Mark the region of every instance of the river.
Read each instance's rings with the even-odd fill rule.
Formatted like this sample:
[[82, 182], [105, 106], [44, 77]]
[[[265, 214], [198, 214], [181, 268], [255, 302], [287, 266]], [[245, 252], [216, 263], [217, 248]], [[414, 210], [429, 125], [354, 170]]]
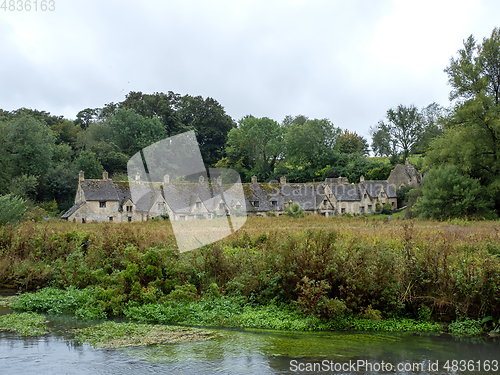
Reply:
[[[76, 344], [72, 339], [71, 329], [86, 325], [66, 316], [49, 316], [47, 321], [53, 332], [40, 338], [24, 338], [12, 333], [0, 332], [0, 373], [12, 375], [21, 374], [93, 374], [180, 374], [184, 375], [199, 374], [355, 374], [362, 373], [435, 374], [462, 373], [487, 374], [500, 373], [500, 365], [495, 367], [495, 361], [500, 361], [500, 340], [481, 338], [454, 338], [445, 334], [392, 333], [388, 334], [357, 332], [293, 332], [250, 330], [219, 330], [224, 336], [211, 341], [121, 349], [94, 349], [88, 345]], [[474, 372], [459, 370], [464, 366], [474, 366]], [[10, 313], [9, 309], [0, 309], [0, 314]], [[452, 360], [467, 362], [457, 362], [454, 369]], [[445, 370], [446, 360], [450, 367]], [[489, 365], [491, 371], [484, 371]]]

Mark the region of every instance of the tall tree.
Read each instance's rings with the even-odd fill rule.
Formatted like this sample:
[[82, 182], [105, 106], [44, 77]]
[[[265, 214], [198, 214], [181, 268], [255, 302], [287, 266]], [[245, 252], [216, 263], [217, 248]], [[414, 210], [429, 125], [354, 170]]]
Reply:
[[145, 118], [131, 109], [119, 109], [108, 120], [109, 127], [111, 130], [113, 142], [117, 145], [122, 152], [129, 156], [131, 156], [142, 149], [166, 137], [165, 130], [162, 124], [158, 118]]
[[194, 97], [185, 94], [180, 100], [177, 115], [184, 126], [195, 131], [197, 139], [204, 162], [208, 166], [212, 166], [223, 157], [225, 145], [227, 141], [229, 131], [235, 127], [235, 124], [231, 117], [226, 114], [223, 107], [215, 100], [211, 98], [204, 99], [200, 96]]
[[267, 180], [271, 174], [278, 160], [282, 158], [284, 149], [283, 142], [283, 129], [277, 122], [266, 117], [260, 118], [256, 118], [252, 116], [248, 116], [239, 121], [238, 127], [230, 130], [226, 147], [226, 151], [227, 157], [223, 159], [216, 164], [217, 167], [232, 167], [241, 173], [245, 173], [245, 180], [249, 180], [252, 175], [256, 175], [261, 180]]
[[333, 125], [328, 119], [314, 119], [308, 120], [302, 124], [292, 124], [287, 130], [285, 136], [286, 156], [286, 160], [293, 165], [299, 165], [306, 166], [312, 169], [316, 169], [321, 166], [322, 167], [327, 164], [331, 158], [334, 147], [340, 135], [341, 130]]
[[7, 122], [5, 127], [6, 131], [5, 147], [15, 168], [14, 176], [23, 174], [37, 176], [45, 174], [48, 169], [52, 164], [52, 157], [55, 145], [55, 135], [46, 125], [27, 114], [16, 116], [11, 120]]
[[169, 91], [167, 94], [159, 92], [152, 94], [145, 94], [141, 92], [131, 92], [127, 95], [125, 100], [117, 105], [120, 109], [132, 109], [138, 114], [146, 118], [155, 118], [160, 120], [163, 125], [166, 136], [169, 137], [191, 129], [184, 126], [180, 120], [177, 111], [181, 97], [180, 95]]
[[470, 177], [479, 180], [482, 186], [486, 187], [486, 192], [495, 205], [495, 210], [500, 213], [500, 100], [499, 96], [500, 82], [500, 30], [496, 27], [489, 38], [484, 38], [482, 43], [476, 42], [472, 34], [464, 43], [464, 48], [458, 51], [458, 57], [450, 59], [450, 64], [445, 70], [448, 76], [451, 87], [450, 99], [454, 101], [454, 106], [444, 124], [444, 135], [431, 142], [430, 149], [427, 153], [427, 166], [431, 168], [444, 164], [454, 164]]
[[342, 133], [338, 138], [336, 142], [335, 148], [341, 153], [345, 153], [349, 154], [358, 153], [364, 156], [368, 156], [369, 148], [368, 143], [364, 137], [360, 136], [355, 132], [351, 132], [346, 129]]
[[[398, 105], [397, 109], [389, 109], [386, 114], [386, 121], [380, 121], [375, 129], [373, 129], [373, 133], [380, 137], [384, 135], [388, 135], [388, 139], [383, 143], [375, 145], [379, 150], [381, 144], [385, 153], [387, 150], [387, 145], [392, 146], [393, 152], [401, 152], [405, 159], [409, 154], [413, 152], [421, 137], [423, 132], [423, 126], [422, 117], [417, 108], [413, 105], [408, 106]], [[379, 133], [380, 129], [383, 132]]]

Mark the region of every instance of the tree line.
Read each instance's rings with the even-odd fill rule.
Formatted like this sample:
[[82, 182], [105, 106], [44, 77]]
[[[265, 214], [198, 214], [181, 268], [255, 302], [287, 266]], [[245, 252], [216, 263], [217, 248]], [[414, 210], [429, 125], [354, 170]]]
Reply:
[[68, 209], [73, 203], [79, 169], [89, 178], [100, 178], [105, 169], [114, 180], [126, 180], [126, 166], [129, 158], [143, 148], [162, 139], [190, 130], [195, 131], [206, 167], [232, 168], [239, 172], [243, 182], [249, 182], [254, 174], [261, 181], [278, 180], [282, 175], [292, 182], [310, 182], [343, 175], [356, 184], [362, 174], [367, 180], [385, 180], [395, 165], [414, 155], [422, 156], [413, 160], [416, 167], [425, 174], [422, 190], [405, 189], [400, 195], [405, 204], [412, 205], [411, 214], [435, 218], [466, 216], [494, 217], [500, 210], [500, 109], [499, 98], [500, 76], [500, 33], [495, 27], [490, 38], [477, 42], [471, 35], [445, 69], [452, 89], [449, 109], [434, 103], [420, 109], [412, 105], [399, 105], [386, 111], [385, 118], [370, 128], [371, 146], [363, 136], [336, 126], [328, 119], [312, 119], [303, 115], [287, 116], [280, 122], [266, 117], [260, 118], [249, 115], [237, 121], [233, 120], [216, 100], [199, 96], [181, 95], [172, 92], [147, 94], [140, 92], [130, 92], [122, 102], [105, 104], [102, 108], [85, 108], [72, 120], [34, 109], [0, 110], [0, 194], [20, 197], [50, 212], [59, 212]]

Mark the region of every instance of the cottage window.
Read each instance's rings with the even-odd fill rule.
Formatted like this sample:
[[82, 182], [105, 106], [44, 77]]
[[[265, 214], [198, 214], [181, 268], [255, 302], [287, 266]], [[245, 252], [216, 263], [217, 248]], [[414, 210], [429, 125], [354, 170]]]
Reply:
[[381, 192], [380, 195], [381, 197], [385, 197], [385, 192]]
[[113, 216], [109, 217], [109, 221], [112, 222], [113, 221], [113, 217], [111, 217]]
[[271, 200], [271, 206], [274, 208], [278, 207], [277, 206], [277, 201], [273, 200], [272, 202]]
[[365, 192], [364, 196], [365, 200], [367, 198], [367, 194]]
[[330, 193], [329, 196], [329, 198], [333, 198], [333, 193]]
[[359, 209], [360, 214], [361, 213], [364, 213], [364, 206], [361, 206]]
[[132, 222], [132, 217], [129, 216], [128, 218], [128, 222]]
[[126, 205], [126, 212], [132, 212], [132, 206], [128, 205], [127, 207]]
[[222, 210], [226, 207], [225, 206], [224, 202], [220, 202], [219, 205], [219, 209]]
[[254, 201], [253, 200], [252, 205], [257, 208], [258, 206], [259, 208], [259, 201]]
[[236, 206], [236, 210], [237, 208], [238, 210], [242, 208], [243, 207], [239, 204], [237, 204]]
[[185, 216], [179, 216], [179, 220], [181, 221], [185, 221]]
[[201, 206], [201, 202], [196, 202], [196, 207], [197, 209], [201, 208], [202, 204]]
[[99, 203], [99, 207], [101, 208], [105, 208], [106, 206], [106, 201], [100, 201]]
[[162, 203], [158, 203], [158, 210], [163, 210], [164, 206], [164, 204]]
[[188, 218], [188, 220], [194, 220], [195, 216], [194, 218], [194, 215], [189, 215]]
[[345, 208], [341, 208], [341, 213], [344, 214], [345, 212]]
[[326, 206], [327, 206], [328, 202], [326, 199], [323, 201], [323, 205]]
[[372, 211], [372, 205], [368, 205], [368, 213], [371, 213]]
[[395, 205], [395, 204], [396, 203], [392, 202], [392, 207], [396, 206]]

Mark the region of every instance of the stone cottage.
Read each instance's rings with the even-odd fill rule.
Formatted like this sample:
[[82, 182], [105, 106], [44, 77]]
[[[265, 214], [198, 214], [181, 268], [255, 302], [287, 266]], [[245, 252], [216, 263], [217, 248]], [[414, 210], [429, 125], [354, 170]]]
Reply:
[[[66, 220], [84, 223], [92, 221], [127, 222], [149, 220], [159, 216], [181, 221], [241, 214], [245, 212], [249, 216], [282, 215], [289, 204], [298, 203], [306, 213], [327, 216], [341, 215], [345, 213], [354, 214], [369, 214], [375, 212], [377, 204], [389, 203], [393, 208], [397, 208], [396, 187], [388, 181], [365, 181], [362, 176], [359, 184], [350, 184], [346, 177], [329, 178], [322, 182], [310, 183], [287, 183], [286, 178], [282, 177], [279, 182], [259, 183], [254, 175], [250, 183], [242, 184], [244, 194], [232, 193], [231, 188], [223, 184], [220, 178], [210, 185], [201, 175], [197, 183], [171, 183], [167, 174], [161, 182], [142, 182], [138, 174], [132, 182], [114, 181], [108, 178], [108, 173], [104, 171], [102, 179], [84, 179], [84, 173], [80, 172], [75, 204], [61, 217]], [[131, 189], [140, 192], [137, 202], [132, 199]]]
[[392, 185], [397, 189], [401, 188], [399, 187], [410, 185], [416, 188], [420, 187], [421, 183], [421, 174], [417, 172], [413, 166], [407, 158], [404, 166], [399, 164], [391, 171], [390, 175], [387, 180], [388, 183]]

